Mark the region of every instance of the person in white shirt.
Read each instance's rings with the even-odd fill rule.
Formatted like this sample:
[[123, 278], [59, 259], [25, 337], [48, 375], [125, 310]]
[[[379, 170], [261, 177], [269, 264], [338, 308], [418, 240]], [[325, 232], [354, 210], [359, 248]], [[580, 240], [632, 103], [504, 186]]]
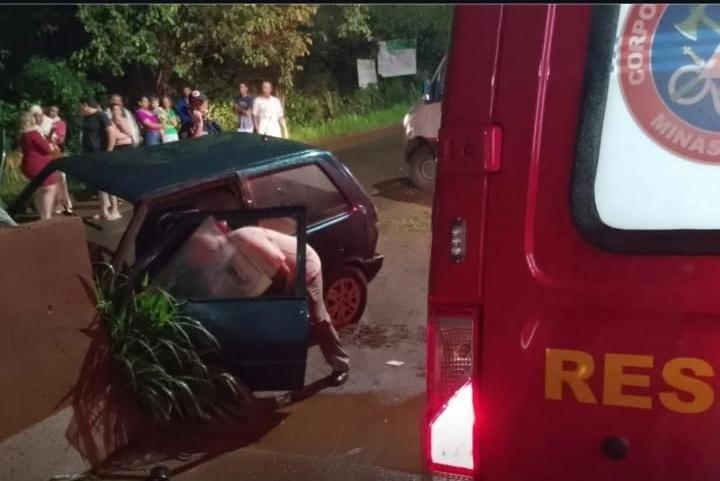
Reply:
[[262, 82], [262, 95], [255, 98], [253, 105], [253, 119], [257, 134], [276, 137], [289, 138], [283, 107], [279, 99], [272, 95], [273, 87], [269, 81]]

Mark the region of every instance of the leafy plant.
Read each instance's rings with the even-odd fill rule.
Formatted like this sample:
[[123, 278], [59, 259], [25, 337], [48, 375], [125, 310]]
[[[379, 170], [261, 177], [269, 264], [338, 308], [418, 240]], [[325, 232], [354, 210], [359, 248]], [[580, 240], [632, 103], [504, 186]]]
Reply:
[[237, 380], [218, 366], [219, 343], [198, 321], [182, 314], [182, 304], [161, 288], [150, 284], [147, 276], [138, 288], [129, 278], [107, 266], [96, 278], [97, 306], [101, 322], [107, 336], [110, 350], [126, 384], [134, 394], [140, 405], [148, 409], [156, 419], [167, 421], [175, 419], [210, 420], [240, 414], [251, 397]]

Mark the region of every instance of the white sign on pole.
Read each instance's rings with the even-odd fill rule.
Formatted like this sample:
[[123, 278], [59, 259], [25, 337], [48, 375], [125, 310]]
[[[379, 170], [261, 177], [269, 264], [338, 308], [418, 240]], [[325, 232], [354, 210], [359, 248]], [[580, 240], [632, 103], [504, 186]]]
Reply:
[[362, 88], [366, 87], [372, 83], [377, 83], [377, 77], [375, 61], [374, 59], [357, 59], [358, 84]]
[[416, 41], [412, 39], [400, 40], [381, 41], [378, 43], [379, 47], [378, 58], [378, 74], [383, 77], [392, 77], [410, 75], [416, 74]]

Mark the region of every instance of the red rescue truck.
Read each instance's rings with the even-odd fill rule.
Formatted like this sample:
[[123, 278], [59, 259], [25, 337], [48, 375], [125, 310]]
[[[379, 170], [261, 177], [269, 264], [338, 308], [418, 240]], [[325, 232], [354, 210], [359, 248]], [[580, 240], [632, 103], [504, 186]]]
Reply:
[[429, 291], [427, 409], [423, 433], [427, 467], [433, 477], [458, 477], [491, 481], [720, 480], [720, 408], [718, 401], [720, 378], [720, 6], [679, 4], [599, 5], [510, 5], [465, 5], [456, 7], [443, 106], [434, 207]]

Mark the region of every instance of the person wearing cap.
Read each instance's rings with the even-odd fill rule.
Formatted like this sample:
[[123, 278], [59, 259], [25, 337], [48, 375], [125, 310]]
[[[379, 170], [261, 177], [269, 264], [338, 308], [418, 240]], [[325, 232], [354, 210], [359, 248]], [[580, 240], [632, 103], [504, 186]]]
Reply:
[[191, 93], [190, 98], [190, 106], [192, 119], [192, 123], [186, 128], [187, 132], [184, 137], [195, 138], [199, 138], [206, 135], [219, 133], [221, 130], [216, 122], [209, 118], [209, 102], [206, 96], [197, 90]]
[[190, 100], [190, 108], [192, 120], [192, 138], [198, 138], [207, 135], [206, 126], [207, 113], [209, 109], [207, 97], [197, 90], [191, 93]]
[[131, 129], [132, 142], [135, 147], [139, 146], [141, 142], [141, 138], [140, 129], [131, 112], [124, 106], [124, 102], [122, 96], [118, 94], [112, 94], [109, 99], [109, 105], [105, 112], [109, 120], [113, 118], [112, 109], [114, 105], [118, 105], [122, 108], [123, 118], [127, 120], [127, 123]]

